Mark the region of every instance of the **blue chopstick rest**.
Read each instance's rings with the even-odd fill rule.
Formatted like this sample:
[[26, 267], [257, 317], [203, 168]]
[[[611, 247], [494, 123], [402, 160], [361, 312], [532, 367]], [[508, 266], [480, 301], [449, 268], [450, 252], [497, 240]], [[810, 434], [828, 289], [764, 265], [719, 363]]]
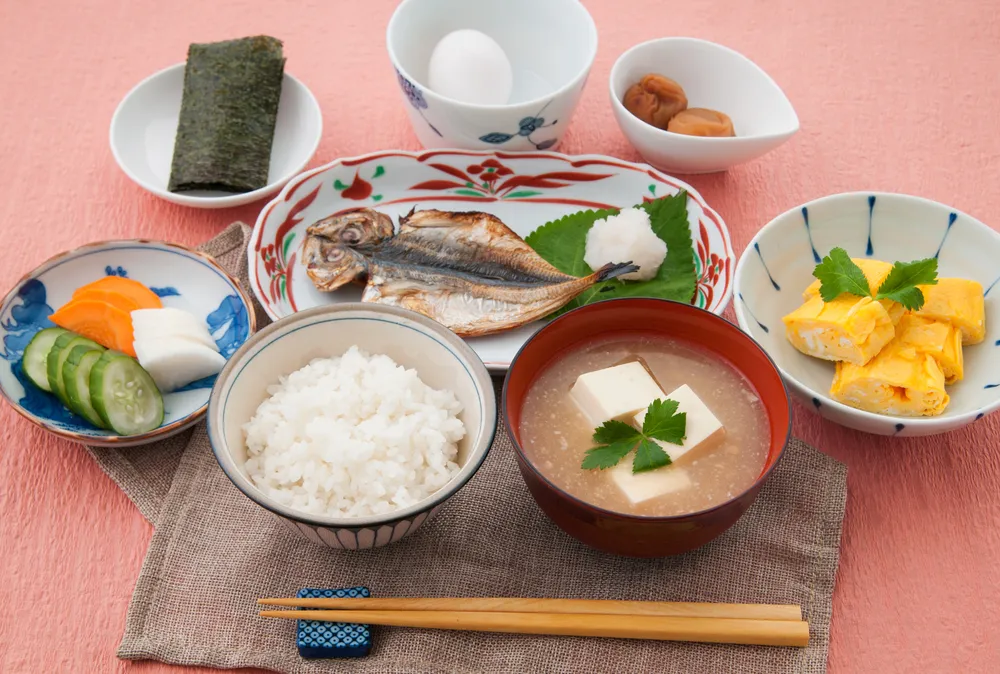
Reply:
[[[297, 645], [300, 656], [309, 659], [338, 658], [358, 658], [366, 656], [370, 652], [372, 643], [370, 625], [300, 620], [297, 623]], [[366, 598], [371, 596], [369, 589], [363, 586], [349, 588], [331, 589], [303, 588], [297, 594], [297, 598]]]

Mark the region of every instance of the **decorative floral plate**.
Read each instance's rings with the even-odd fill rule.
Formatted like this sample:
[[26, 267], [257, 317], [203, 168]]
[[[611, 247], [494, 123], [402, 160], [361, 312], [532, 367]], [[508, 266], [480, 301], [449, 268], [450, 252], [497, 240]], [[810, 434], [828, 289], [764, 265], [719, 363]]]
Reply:
[[[569, 156], [553, 153], [511, 153], [446, 150], [420, 153], [389, 151], [336, 161], [293, 178], [259, 215], [248, 250], [251, 288], [272, 320], [322, 304], [360, 300], [360, 290], [354, 286], [327, 293], [317, 290], [308, 277], [299, 252], [309, 224], [337, 212], [360, 207], [376, 208], [395, 219], [415, 207], [448, 210], [478, 210], [494, 214], [523, 238], [548, 221], [582, 209], [621, 208], [687, 190], [689, 220], [696, 254], [697, 288], [694, 304], [720, 314], [730, 302], [735, 259], [726, 225], [691, 186], [646, 166], [598, 155]], [[521, 345], [541, 324], [537, 323], [512, 331], [468, 340], [491, 371], [505, 371]]]
[[133, 278], [151, 288], [161, 299], [164, 306], [181, 308], [205, 321], [222, 355], [228, 358], [245, 342], [256, 326], [251, 302], [235, 280], [208, 256], [174, 244], [142, 240], [123, 240], [93, 243], [53, 257], [17, 282], [0, 305], [0, 394], [23, 416], [56, 435], [88, 444], [117, 447], [139, 445], [168, 437], [194, 424], [205, 414], [215, 376], [202, 379], [164, 396], [164, 420], [160, 427], [146, 434], [124, 437], [94, 427], [65, 408], [54, 395], [40, 390], [28, 380], [22, 369], [22, 352], [37, 331], [53, 325], [48, 317], [68, 300], [78, 287], [108, 275]]

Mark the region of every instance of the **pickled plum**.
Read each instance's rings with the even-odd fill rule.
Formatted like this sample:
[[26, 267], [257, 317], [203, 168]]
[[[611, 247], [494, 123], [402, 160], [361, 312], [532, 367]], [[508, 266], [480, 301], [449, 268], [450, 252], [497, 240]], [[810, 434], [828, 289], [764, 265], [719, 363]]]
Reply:
[[735, 136], [733, 124], [730, 118], [723, 113], [713, 110], [702, 108], [689, 108], [679, 113], [670, 120], [667, 130], [673, 133], [706, 137], [730, 137]]
[[688, 101], [683, 88], [676, 82], [668, 78], [655, 74], [648, 74], [626, 92], [623, 103], [627, 110], [640, 119], [665, 131], [670, 119], [687, 108]]

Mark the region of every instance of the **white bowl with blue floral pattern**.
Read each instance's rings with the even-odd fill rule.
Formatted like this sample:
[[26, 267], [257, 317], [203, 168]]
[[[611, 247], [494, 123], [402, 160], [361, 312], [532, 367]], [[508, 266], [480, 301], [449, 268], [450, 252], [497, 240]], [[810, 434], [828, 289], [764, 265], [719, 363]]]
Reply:
[[[963, 427], [1000, 408], [1000, 260], [1000, 234], [978, 220], [951, 207], [922, 198], [892, 193], [858, 192], [829, 196], [795, 208], [772, 220], [750, 241], [735, 270], [735, 310], [740, 327], [758, 341], [775, 361], [789, 387], [805, 406], [831, 421], [858, 430], [883, 435], [913, 436], [937, 434]], [[937, 257], [940, 277], [959, 277], [977, 281], [985, 288], [986, 338], [982, 343], [964, 346], [964, 379], [947, 388], [951, 401], [941, 416], [912, 418], [875, 414], [850, 407], [829, 398], [835, 364], [801, 354], [787, 341], [782, 317], [802, 304], [802, 292], [815, 278], [811, 275], [817, 263], [835, 247], [844, 248], [854, 258], [868, 257], [890, 262]]]
[[53, 434], [90, 445], [124, 447], [144, 444], [168, 437], [194, 424], [205, 415], [215, 376], [202, 379], [164, 396], [164, 419], [160, 427], [142, 435], [119, 436], [110, 431], [95, 428], [62, 405], [55, 396], [37, 388], [26, 377], [22, 368], [23, 350], [37, 331], [53, 326], [48, 316], [69, 300], [77, 288], [108, 275], [127, 277], [143, 283], [161, 298], [164, 306], [180, 308], [205, 321], [223, 356], [228, 358], [244, 343], [255, 328], [255, 316], [251, 302], [238, 283], [209, 256], [175, 244], [145, 240], [121, 240], [89, 244], [53, 257], [19, 280], [0, 304], [0, 394], [19, 414]]
[[[397, 7], [387, 27], [386, 44], [404, 105], [416, 136], [424, 147], [528, 152], [552, 149], [558, 145], [580, 100], [597, 52], [598, 37], [595, 22], [580, 0], [505, 0], [501, 2], [470, 2], [466, 0], [403, 0]], [[427, 87], [429, 59], [439, 39], [458, 29], [478, 30], [496, 41], [509, 59], [513, 75], [513, 87], [508, 103], [495, 105], [471, 104], [441, 95]]]

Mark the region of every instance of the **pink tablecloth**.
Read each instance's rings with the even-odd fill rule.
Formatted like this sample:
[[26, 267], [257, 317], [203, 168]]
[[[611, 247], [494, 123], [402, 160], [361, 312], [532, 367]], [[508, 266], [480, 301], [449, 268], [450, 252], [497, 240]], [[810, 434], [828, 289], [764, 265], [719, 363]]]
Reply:
[[[995, 0], [873, 2], [869, 0], [713, 0], [685, 5], [654, 0], [585, 0], [600, 28], [600, 49], [588, 87], [561, 149], [638, 159], [615, 125], [607, 99], [607, 75], [616, 56], [634, 43], [658, 36], [691, 35], [727, 44], [757, 62], [782, 86], [799, 112], [803, 129], [791, 142], [764, 159], [721, 175], [695, 177], [690, 180], [727, 221], [738, 253], [759, 227], [781, 211], [826, 194], [860, 189], [898, 191], [934, 198], [1000, 227], [1000, 130], [1000, 17]], [[141, 236], [200, 243], [237, 218], [253, 223], [261, 204], [225, 211], [201, 211], [168, 205], [133, 185], [116, 167], [107, 143], [109, 118], [121, 97], [142, 77], [184, 58], [187, 43], [267, 33], [285, 40], [288, 69], [311, 87], [324, 112], [325, 134], [314, 163], [387, 148], [416, 149], [384, 50], [384, 29], [395, 2], [301, 1], [129, 2], [122, 0], [50, 3], [0, 0], [0, 211], [4, 258], [0, 278], [3, 289], [47, 256], [94, 239]], [[794, 433], [850, 465], [849, 496], [832, 629], [830, 672], [995, 671], [1000, 658], [1000, 630], [991, 619], [1000, 604], [1000, 414], [947, 436], [923, 440], [884, 439], [841, 429], [797, 407]], [[122, 664], [114, 656], [151, 527], [78, 446], [52, 439], [4, 407], [0, 413], [0, 672], [181, 672], [164, 664]]]

